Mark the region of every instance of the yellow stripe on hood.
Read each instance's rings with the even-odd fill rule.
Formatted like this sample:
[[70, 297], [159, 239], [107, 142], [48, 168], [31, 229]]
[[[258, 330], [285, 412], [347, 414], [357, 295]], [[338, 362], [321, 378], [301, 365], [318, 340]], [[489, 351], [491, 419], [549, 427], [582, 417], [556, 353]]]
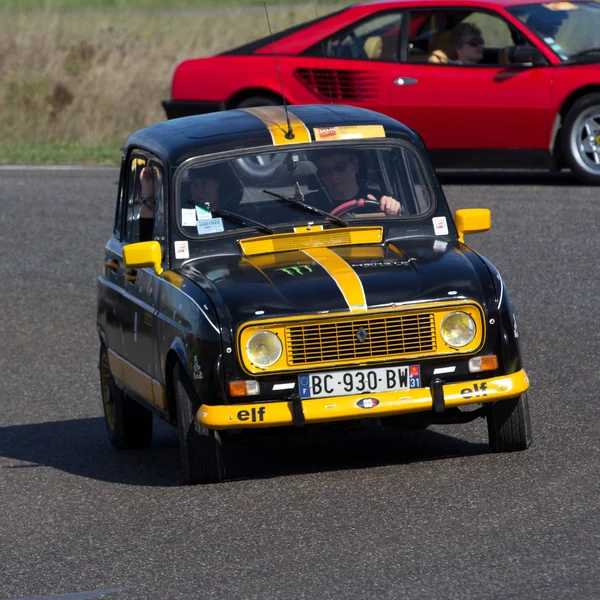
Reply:
[[365, 294], [361, 281], [357, 274], [348, 263], [337, 254], [328, 248], [320, 248], [304, 249], [303, 252], [317, 263], [334, 279], [345, 299], [349, 307], [351, 312], [361, 312], [367, 310], [367, 306]]

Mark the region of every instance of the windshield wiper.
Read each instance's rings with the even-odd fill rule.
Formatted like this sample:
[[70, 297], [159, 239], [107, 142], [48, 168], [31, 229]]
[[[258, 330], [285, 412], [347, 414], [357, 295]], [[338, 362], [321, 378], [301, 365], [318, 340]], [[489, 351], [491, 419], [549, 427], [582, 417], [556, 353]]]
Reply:
[[347, 222], [332, 214], [308, 204], [305, 203], [295, 198], [282, 195], [263, 188], [263, 192], [281, 200], [298, 206], [307, 211], [330, 219], [339, 225], [345, 227], [350, 226]]
[[211, 207], [207, 207], [205, 203], [201, 202], [196, 202], [192, 200], [188, 200], [189, 204], [203, 208], [204, 208], [217, 216], [225, 218], [236, 223], [247, 227], [252, 226], [266, 233], [275, 234], [274, 230], [263, 224], [254, 220], [223, 209]]

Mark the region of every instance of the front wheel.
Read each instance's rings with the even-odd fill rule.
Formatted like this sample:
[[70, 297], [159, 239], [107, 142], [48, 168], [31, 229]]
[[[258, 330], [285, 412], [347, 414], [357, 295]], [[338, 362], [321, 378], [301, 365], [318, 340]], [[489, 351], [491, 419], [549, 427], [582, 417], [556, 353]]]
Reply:
[[509, 400], [503, 400], [487, 405], [487, 420], [489, 443], [492, 452], [502, 452], [519, 451], [527, 449], [532, 441], [527, 391], [520, 396]]
[[152, 439], [153, 419], [152, 412], [136, 402], [118, 387], [111, 372], [107, 349], [102, 345], [100, 350], [99, 369], [100, 367], [101, 389], [104, 414], [109, 440], [116, 448], [123, 449], [146, 448]]
[[594, 93], [580, 98], [569, 111], [565, 119], [561, 132], [561, 139], [562, 151], [569, 166], [578, 179], [585, 183], [596, 185], [600, 185], [600, 94]]
[[223, 481], [225, 477], [225, 468], [223, 450], [219, 434], [202, 426], [196, 419], [196, 412], [199, 407], [199, 402], [195, 401], [196, 395], [181, 365], [177, 364], [174, 371], [174, 384], [181, 457], [182, 473], [184, 481], [189, 484], [212, 483]]

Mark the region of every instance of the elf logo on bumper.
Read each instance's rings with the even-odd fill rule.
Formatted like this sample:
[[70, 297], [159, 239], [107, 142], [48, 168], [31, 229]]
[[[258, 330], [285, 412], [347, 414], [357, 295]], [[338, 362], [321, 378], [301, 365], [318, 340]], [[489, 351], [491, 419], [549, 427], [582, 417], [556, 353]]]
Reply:
[[378, 406], [379, 402], [379, 400], [375, 398], [364, 398], [359, 400], [356, 404], [359, 408], [368, 409]]
[[248, 421], [255, 422], [264, 422], [264, 416], [266, 411], [266, 407], [261, 407], [257, 408], [253, 407], [251, 411], [247, 410], [240, 410], [237, 414], [238, 420], [244, 422]]
[[470, 399], [474, 397], [482, 397], [487, 395], [487, 385], [484, 381], [483, 383], [473, 385], [473, 389], [469, 388], [465, 388], [461, 390], [461, 396], [466, 399]]

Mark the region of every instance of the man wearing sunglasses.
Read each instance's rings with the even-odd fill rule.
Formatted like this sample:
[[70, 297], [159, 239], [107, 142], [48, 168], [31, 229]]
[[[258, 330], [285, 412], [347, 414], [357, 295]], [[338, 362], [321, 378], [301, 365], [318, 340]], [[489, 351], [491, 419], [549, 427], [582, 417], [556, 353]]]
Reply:
[[[317, 174], [335, 208], [354, 200], [370, 200], [379, 203], [379, 210], [389, 216], [401, 214], [401, 204], [393, 197], [386, 195], [381, 195], [377, 190], [371, 189], [365, 184], [360, 184], [357, 178], [359, 167], [359, 159], [354, 153], [340, 149], [330, 152], [321, 152], [315, 157], [314, 161], [317, 167]], [[324, 205], [318, 193], [307, 196], [306, 201], [331, 212], [331, 206]]]
[[484, 46], [484, 41], [480, 29], [472, 24], [462, 22], [452, 29], [450, 36], [450, 42], [455, 54], [456, 60], [452, 61], [456, 64], [474, 65], [480, 62], [483, 58]]

